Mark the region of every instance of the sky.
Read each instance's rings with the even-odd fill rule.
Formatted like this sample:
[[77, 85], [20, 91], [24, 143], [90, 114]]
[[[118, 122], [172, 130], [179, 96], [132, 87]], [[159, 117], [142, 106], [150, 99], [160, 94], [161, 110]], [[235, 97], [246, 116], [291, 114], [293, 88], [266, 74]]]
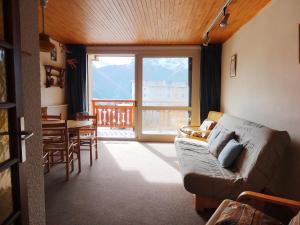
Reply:
[[[111, 65], [125, 65], [130, 64], [134, 61], [134, 57], [122, 56], [124, 57], [115, 57], [105, 56], [103, 57], [98, 57], [98, 60], [93, 61], [93, 65], [97, 68], [99, 68]], [[145, 63], [146, 62], [150, 60], [151, 60], [151, 62], [170, 69], [175, 69], [179, 66], [182, 66], [187, 69], [188, 63], [188, 58], [144, 58]]]
[[98, 60], [93, 61], [94, 66], [97, 68], [106, 67], [104, 66], [113, 65], [124, 65], [132, 63], [134, 61], [134, 57], [110, 57], [104, 56], [106, 57], [99, 57]]

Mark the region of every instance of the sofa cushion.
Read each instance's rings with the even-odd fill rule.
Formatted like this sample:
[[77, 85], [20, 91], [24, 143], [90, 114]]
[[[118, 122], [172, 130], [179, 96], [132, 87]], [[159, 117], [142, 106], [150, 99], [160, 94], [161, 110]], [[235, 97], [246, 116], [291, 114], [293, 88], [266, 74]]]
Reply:
[[234, 138], [234, 132], [227, 129], [223, 129], [211, 144], [209, 144], [209, 149], [210, 153], [216, 157], [218, 157], [218, 156], [222, 150], [229, 141]]
[[236, 141], [237, 140], [231, 139], [226, 145], [219, 155], [218, 158], [219, 161], [222, 167], [227, 168], [231, 166], [238, 157], [241, 152], [244, 146]]
[[221, 128], [218, 126], [216, 126], [210, 133], [208, 137], [208, 144], [211, 145], [220, 133], [221, 132]]
[[280, 161], [286, 148], [290, 142], [289, 134], [285, 131], [277, 131], [256, 123], [226, 114], [224, 114], [218, 122], [218, 128], [233, 130], [239, 143], [243, 144], [244, 148], [237, 161], [235, 164], [236, 168], [235, 168], [244, 179], [245, 183], [245, 190], [259, 191], [266, 187], [272, 190], [268, 185], [271, 181], [276, 170], [280, 165]]
[[218, 160], [213, 156], [209, 152], [207, 143], [199, 141], [193, 140], [193, 144], [189, 144], [188, 138], [176, 138], [175, 143], [176, 151], [178, 159], [180, 163], [182, 176], [183, 176], [184, 185], [187, 191], [195, 194], [222, 199], [225, 196], [236, 197], [240, 193], [243, 188], [243, 179], [238, 173], [222, 168]]

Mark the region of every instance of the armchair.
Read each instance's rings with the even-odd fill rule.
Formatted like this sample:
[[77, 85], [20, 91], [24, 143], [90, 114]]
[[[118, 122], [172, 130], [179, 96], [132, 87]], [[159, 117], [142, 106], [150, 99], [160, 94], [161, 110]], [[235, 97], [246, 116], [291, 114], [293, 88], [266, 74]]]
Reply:
[[[247, 191], [240, 193], [236, 201], [237, 202], [243, 203], [247, 202], [248, 205], [250, 205], [257, 210], [264, 211], [264, 204], [269, 203], [284, 206], [289, 208], [293, 210], [294, 214], [298, 214], [291, 220], [299, 219], [300, 215], [299, 211], [300, 209], [300, 202], [292, 200], [274, 196], [255, 192]], [[220, 218], [222, 214], [226, 208], [231, 203], [236, 202], [234, 201], [226, 199], [220, 205], [206, 224], [207, 225], [223, 224], [224, 223], [220, 223]], [[253, 224], [252, 220], [249, 224]], [[243, 224], [248, 224], [248, 223], [244, 221], [245, 223]]]

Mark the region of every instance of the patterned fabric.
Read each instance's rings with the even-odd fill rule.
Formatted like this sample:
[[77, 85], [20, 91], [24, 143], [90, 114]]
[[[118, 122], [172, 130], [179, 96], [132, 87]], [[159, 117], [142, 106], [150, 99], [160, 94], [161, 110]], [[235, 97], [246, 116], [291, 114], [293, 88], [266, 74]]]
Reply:
[[294, 217], [293, 218], [290, 222], [289, 225], [300, 225], [300, 212]]
[[201, 125], [199, 129], [199, 130], [204, 131], [211, 130], [215, 127], [216, 123], [217, 122], [207, 119], [205, 119]]
[[219, 218], [216, 223], [216, 225], [283, 225], [281, 222], [248, 205], [233, 201], [231, 201], [221, 214]]

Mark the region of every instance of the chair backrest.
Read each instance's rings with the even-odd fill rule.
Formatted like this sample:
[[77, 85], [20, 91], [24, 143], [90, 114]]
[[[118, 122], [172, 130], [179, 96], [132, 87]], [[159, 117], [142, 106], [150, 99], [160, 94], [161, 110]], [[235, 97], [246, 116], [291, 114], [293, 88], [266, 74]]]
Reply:
[[41, 114], [43, 115], [47, 115], [48, 107], [41, 107]]
[[82, 121], [83, 120], [91, 120], [93, 122], [93, 126], [96, 127], [98, 127], [98, 114], [94, 115], [90, 115], [86, 112], [79, 112], [81, 113], [76, 113], [76, 120]]
[[64, 121], [62, 121], [50, 123], [42, 123], [42, 128], [43, 142], [46, 144], [54, 144], [58, 143], [61, 144], [65, 143], [67, 146], [69, 142], [68, 128], [67, 125], [67, 120]]
[[42, 115], [42, 120], [62, 120], [62, 115], [60, 114], [58, 115]]

